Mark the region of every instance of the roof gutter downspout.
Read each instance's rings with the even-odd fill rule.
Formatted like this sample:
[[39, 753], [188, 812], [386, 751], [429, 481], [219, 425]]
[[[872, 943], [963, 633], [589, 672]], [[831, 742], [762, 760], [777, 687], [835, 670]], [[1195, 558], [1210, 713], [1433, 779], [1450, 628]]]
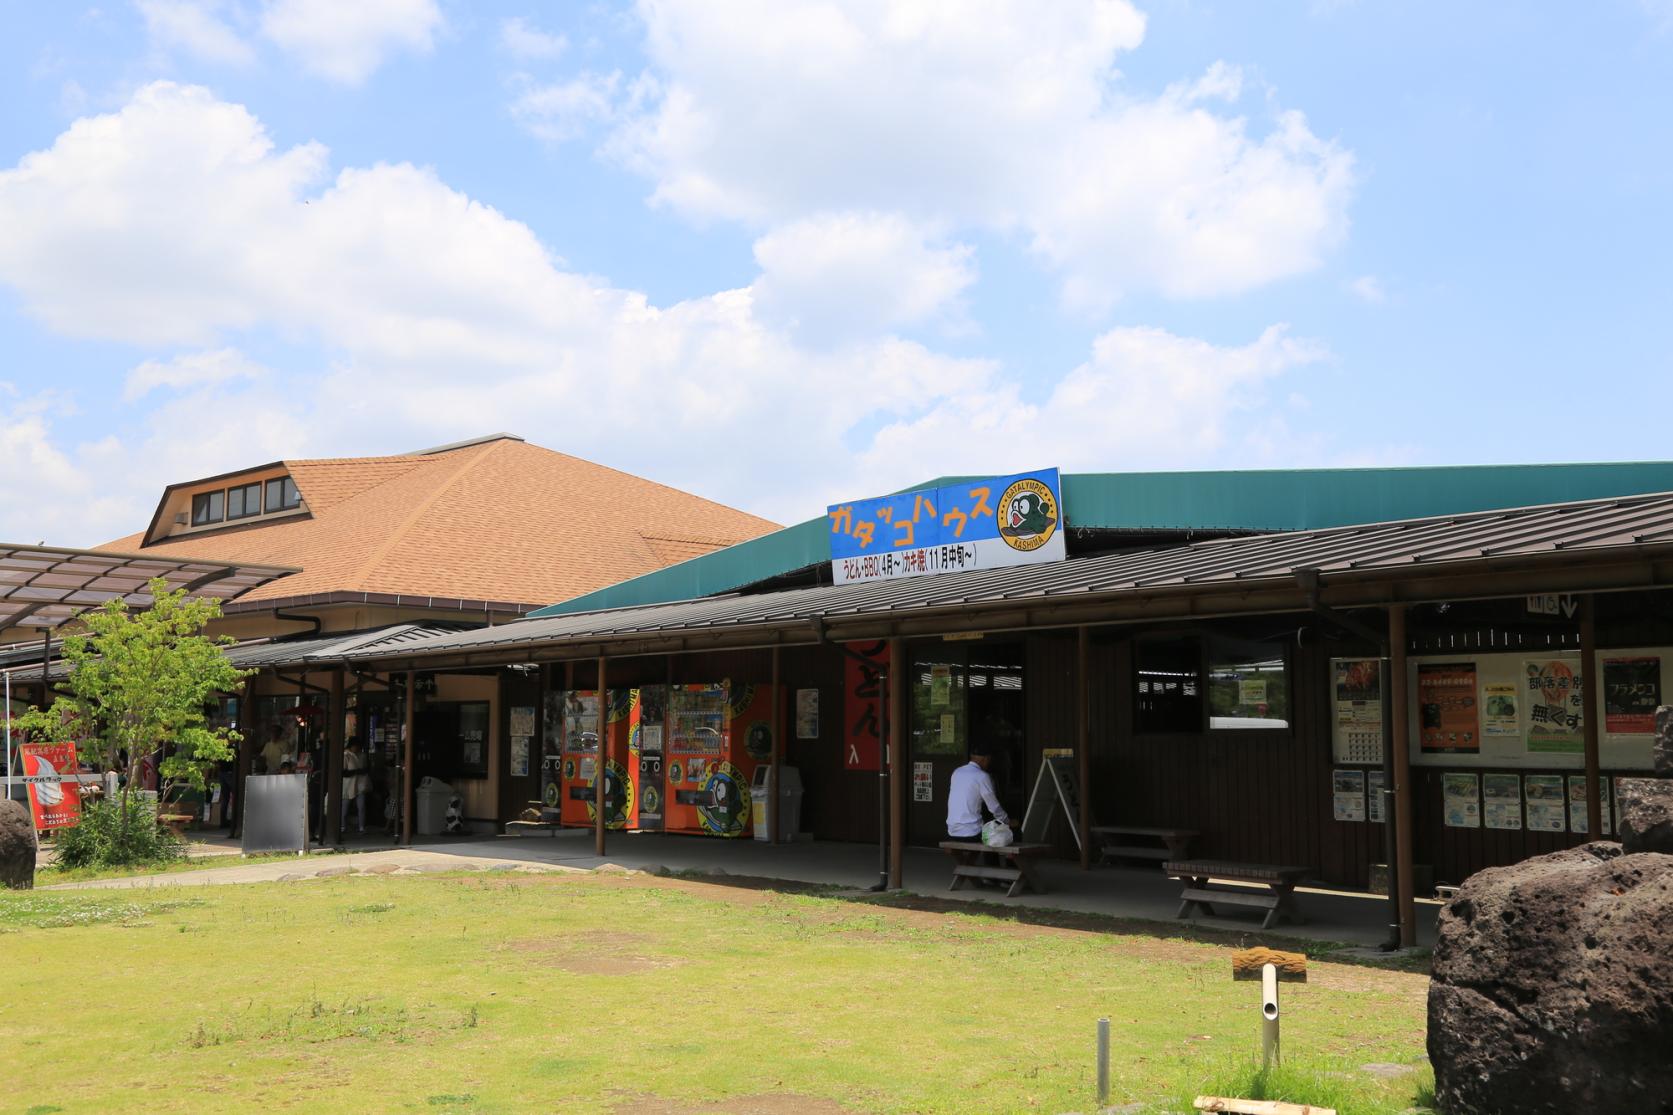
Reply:
[[[880, 760], [878, 772], [878, 824], [879, 880], [868, 890], [881, 893], [889, 889], [889, 834], [888, 830], [889, 782], [888, 765]], [[821, 618], [813, 617], [810, 622], [816, 644], [833, 647], [843, 655], [858, 662], [868, 671], [879, 668], [876, 662], [851, 650], [845, 644], [828, 641]], [[885, 667], [881, 672], [887, 684], [893, 684]], [[878, 721], [880, 730], [885, 718], [880, 714]], [[880, 702], [887, 708], [887, 702], [880, 696]]]
[[285, 613], [276, 608], [272, 610], [274, 620], [308, 623], [312, 625], [312, 630], [304, 634], [317, 635], [322, 634], [322, 623], [319, 617], [301, 615], [293, 613]]
[[1391, 647], [1389, 635], [1319, 601], [1320, 574], [1316, 568], [1298, 568], [1295, 572], [1296, 583], [1306, 595], [1309, 608], [1323, 620], [1380, 648], [1379, 691], [1381, 695], [1383, 791], [1383, 827], [1385, 862], [1387, 866], [1388, 936], [1378, 949], [1391, 953], [1401, 946], [1401, 882], [1397, 877], [1397, 853], [1395, 828], [1397, 812], [1391, 799], [1395, 785], [1391, 678], [1390, 673]]

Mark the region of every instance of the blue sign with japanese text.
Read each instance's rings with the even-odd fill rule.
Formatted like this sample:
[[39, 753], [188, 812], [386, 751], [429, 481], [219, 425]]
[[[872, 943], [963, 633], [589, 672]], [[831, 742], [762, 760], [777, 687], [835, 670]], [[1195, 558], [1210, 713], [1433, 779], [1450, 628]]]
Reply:
[[1059, 471], [1054, 468], [1002, 477], [970, 480], [933, 489], [836, 504], [828, 508], [833, 576], [836, 583], [879, 580], [1065, 559], [1064, 524]]

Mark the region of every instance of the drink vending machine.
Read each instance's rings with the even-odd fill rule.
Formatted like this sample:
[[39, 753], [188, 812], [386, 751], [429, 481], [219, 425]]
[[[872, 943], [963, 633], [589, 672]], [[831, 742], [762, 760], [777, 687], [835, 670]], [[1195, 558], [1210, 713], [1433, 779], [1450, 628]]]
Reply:
[[[595, 825], [595, 782], [600, 755], [598, 692], [578, 690], [562, 694], [560, 753], [560, 823], [566, 826], [589, 827]], [[603, 733], [610, 743], [609, 755], [604, 761], [605, 825], [615, 829], [631, 827], [636, 804], [637, 770], [622, 760], [628, 758], [632, 713], [637, 690], [609, 690], [607, 696]]]
[[[771, 761], [776, 734], [772, 719], [772, 688], [768, 685], [722, 683], [718, 685], [682, 685], [671, 687], [668, 698], [668, 732], [664, 759], [667, 785], [664, 827], [668, 830], [726, 837], [740, 837], [750, 833], [751, 815], [750, 785], [758, 765]], [[789, 712], [780, 700], [781, 717]]]

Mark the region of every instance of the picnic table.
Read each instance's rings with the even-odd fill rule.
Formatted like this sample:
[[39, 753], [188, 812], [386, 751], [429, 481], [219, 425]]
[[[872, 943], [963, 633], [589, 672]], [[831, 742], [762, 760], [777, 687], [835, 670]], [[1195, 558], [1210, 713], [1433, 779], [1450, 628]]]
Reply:
[[[1260, 864], [1218, 860], [1182, 860], [1163, 863], [1166, 875], [1183, 880], [1182, 901], [1177, 917], [1188, 918], [1196, 911], [1208, 916], [1215, 915], [1211, 903], [1253, 906], [1268, 910], [1261, 927], [1268, 930], [1284, 918], [1301, 925], [1306, 921], [1294, 903], [1294, 888], [1303, 880], [1317, 874], [1317, 869], [1309, 866]], [[1215, 885], [1214, 880], [1263, 886], [1265, 891]]]
[[[1032, 868], [1034, 860], [1052, 849], [1052, 845], [1045, 843], [1018, 843], [997, 847], [986, 845], [977, 840], [945, 840], [938, 845], [954, 860], [953, 880], [949, 890], [957, 890], [971, 880], [984, 879], [1011, 883], [1005, 897], [1017, 897], [1025, 887], [1037, 894], [1045, 894], [1045, 888]], [[996, 864], [982, 862], [985, 856], [997, 857], [1004, 862]]]
[[[1163, 826], [1142, 826], [1092, 825], [1090, 831], [1099, 841], [1102, 860], [1107, 862], [1115, 858], [1134, 858], [1164, 861], [1184, 861], [1189, 859], [1190, 842], [1199, 835], [1197, 830]], [[1162, 846], [1133, 843], [1133, 838], [1160, 841]]]

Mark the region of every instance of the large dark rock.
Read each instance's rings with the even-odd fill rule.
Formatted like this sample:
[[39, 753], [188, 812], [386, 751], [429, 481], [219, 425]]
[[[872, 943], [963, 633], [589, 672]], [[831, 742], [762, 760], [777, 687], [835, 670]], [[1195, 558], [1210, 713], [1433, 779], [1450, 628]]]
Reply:
[[1621, 779], [1618, 783], [1619, 834], [1625, 854], [1649, 852], [1673, 854], [1673, 779]]
[[1428, 1052], [1435, 1071], [1437, 1101], [1449, 1113], [1673, 1113], [1673, 856], [1653, 853], [1623, 855], [1619, 844], [1599, 842], [1473, 875], [1441, 913], [1429, 1000]]
[[31, 889], [33, 885], [37, 850], [35, 833], [32, 820], [27, 808], [14, 801], [0, 799], [0, 887], [16, 889]]

